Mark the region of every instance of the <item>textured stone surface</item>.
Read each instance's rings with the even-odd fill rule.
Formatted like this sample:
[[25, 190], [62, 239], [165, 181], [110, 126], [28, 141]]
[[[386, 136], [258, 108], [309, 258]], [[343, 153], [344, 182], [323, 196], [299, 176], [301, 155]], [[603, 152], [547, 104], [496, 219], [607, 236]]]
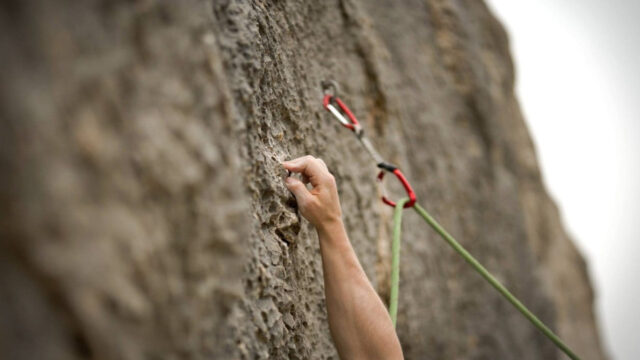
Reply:
[[[5, 1], [0, 8], [0, 120], [0, 347], [7, 359], [212, 359], [337, 359], [329, 334], [323, 300], [322, 272], [315, 233], [297, 213], [278, 161], [309, 153], [323, 158], [337, 179], [349, 235], [367, 273], [383, 298], [388, 297], [390, 209], [379, 202], [374, 166], [357, 141], [322, 110], [320, 81], [331, 78], [341, 83], [342, 97], [358, 116], [382, 154], [402, 167], [417, 191], [421, 203], [516, 294], [587, 359], [604, 359], [592, 311], [593, 296], [584, 262], [563, 229], [558, 213], [543, 187], [534, 150], [513, 93], [514, 72], [506, 35], [482, 2], [474, 0], [341, 1], [61, 1]], [[562, 358], [552, 345], [498, 295], [411, 212], [404, 220], [398, 333], [407, 359], [543, 359]]]

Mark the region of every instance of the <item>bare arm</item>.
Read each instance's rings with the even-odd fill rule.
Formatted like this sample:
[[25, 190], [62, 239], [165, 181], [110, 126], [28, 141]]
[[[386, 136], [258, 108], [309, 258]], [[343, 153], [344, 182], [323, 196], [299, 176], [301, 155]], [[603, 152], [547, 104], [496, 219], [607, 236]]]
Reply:
[[342, 220], [341, 210], [335, 181], [323, 161], [310, 156], [306, 156], [282, 164], [292, 172], [302, 173], [304, 179], [311, 183], [312, 189], [308, 190], [302, 181], [292, 177], [287, 178], [286, 185], [296, 197], [301, 214], [315, 226], [319, 237], [323, 266], [326, 302], [331, 334], [341, 359], [403, 359], [402, 350], [387, 310], [370, 283], [360, 264], [347, 236]]

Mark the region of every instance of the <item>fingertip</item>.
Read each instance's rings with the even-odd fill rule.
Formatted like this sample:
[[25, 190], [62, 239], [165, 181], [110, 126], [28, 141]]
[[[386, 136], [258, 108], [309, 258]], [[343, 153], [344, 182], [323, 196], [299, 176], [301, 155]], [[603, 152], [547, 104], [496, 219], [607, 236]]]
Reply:
[[290, 189], [295, 187], [299, 184], [297, 183], [302, 183], [297, 179], [293, 177], [287, 177], [285, 180], [285, 185]]
[[299, 165], [294, 162], [283, 162], [282, 165], [286, 170], [294, 172], [299, 172], [300, 170], [300, 165]]

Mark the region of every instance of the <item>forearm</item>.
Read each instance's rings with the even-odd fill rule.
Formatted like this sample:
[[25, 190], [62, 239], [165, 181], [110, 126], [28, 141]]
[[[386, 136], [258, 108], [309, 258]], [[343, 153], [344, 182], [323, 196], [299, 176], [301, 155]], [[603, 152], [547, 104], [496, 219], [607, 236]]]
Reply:
[[402, 351], [390, 318], [384, 305], [370, 283], [360, 264], [350, 243], [341, 220], [318, 228], [323, 265], [326, 304], [329, 320], [330, 330], [339, 354], [342, 359], [402, 359]]
[[341, 359], [403, 359], [402, 351], [390, 318], [382, 302], [369, 282], [352, 248], [341, 220], [341, 211], [335, 179], [329, 172], [324, 162], [311, 156], [306, 156], [286, 162], [282, 165], [289, 171], [303, 174], [303, 181], [308, 181], [313, 188], [309, 190], [301, 180], [289, 176], [285, 182], [296, 198], [301, 214], [315, 226], [319, 235], [323, 266], [325, 289], [325, 296], [331, 334]]

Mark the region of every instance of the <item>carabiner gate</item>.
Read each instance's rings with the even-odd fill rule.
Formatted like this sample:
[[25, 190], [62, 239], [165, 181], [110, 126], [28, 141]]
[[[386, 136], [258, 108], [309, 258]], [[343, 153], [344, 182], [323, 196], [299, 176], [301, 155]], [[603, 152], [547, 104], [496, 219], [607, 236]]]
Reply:
[[[323, 101], [323, 107], [334, 115], [343, 126], [355, 132], [360, 126], [358, 121], [355, 116], [345, 104], [336, 96], [329, 94], [325, 94]], [[347, 118], [342, 114], [344, 113]], [[333, 105], [337, 105], [337, 107]]]
[[[409, 198], [409, 202], [405, 203], [404, 208], [408, 208], [413, 206], [416, 201], [416, 195], [411, 186], [401, 171], [397, 167], [391, 171], [397, 178], [402, 184]], [[388, 199], [384, 193], [384, 186], [383, 189], [382, 201], [386, 204], [390, 206], [395, 207], [396, 203]], [[377, 177], [378, 182], [379, 180], [381, 183], [385, 174], [385, 170], [381, 170]]]

